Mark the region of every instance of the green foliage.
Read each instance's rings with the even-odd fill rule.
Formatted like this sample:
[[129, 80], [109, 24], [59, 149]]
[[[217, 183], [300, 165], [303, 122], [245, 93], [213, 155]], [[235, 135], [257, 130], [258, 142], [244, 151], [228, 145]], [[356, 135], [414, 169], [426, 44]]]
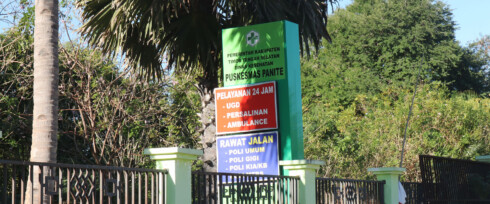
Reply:
[[[338, 111], [323, 105], [313, 105], [312, 110], [304, 112], [305, 126], [305, 153], [308, 158], [326, 160], [327, 164], [323, 170], [323, 174], [330, 177], [337, 177], [362, 178], [366, 176], [366, 169], [370, 167], [391, 166], [398, 166], [405, 125], [409, 107], [409, 102], [413, 93], [410, 89], [392, 87], [384, 90], [380, 94], [370, 95], [358, 94], [351, 105], [342, 110]], [[404, 163], [407, 170], [406, 176], [410, 180], [419, 179], [418, 170], [418, 155], [425, 154], [466, 159], [472, 159], [477, 155], [482, 155], [490, 153], [490, 126], [487, 122], [490, 118], [490, 98], [483, 99], [471, 94], [463, 93], [450, 95], [445, 88], [437, 83], [423, 85], [418, 89], [409, 129]]]
[[374, 167], [399, 165], [404, 132], [414, 85], [420, 69], [419, 86], [411, 119], [408, 129], [404, 165], [407, 169], [406, 180], [419, 180], [418, 154], [426, 154], [467, 159], [471, 159], [475, 156], [490, 153], [490, 127], [488, 123], [490, 119], [490, 99], [478, 97], [488, 91], [488, 75], [485, 67], [489, 64], [488, 57], [480, 45], [462, 49], [454, 39], [454, 25], [449, 8], [442, 3], [425, 0], [409, 1], [355, 1], [346, 10], [338, 10], [329, 20], [329, 28], [334, 42], [325, 44], [316, 57], [302, 60], [303, 112], [305, 143], [305, 154], [307, 158], [325, 160], [328, 164], [320, 171], [325, 177], [362, 178], [368, 177], [367, 168]]
[[433, 2], [428, 0], [408, 1], [386, 1], [376, 0], [374, 1], [356, 1], [344, 10], [338, 10], [329, 22], [329, 29], [334, 40], [332, 44], [325, 44], [326, 56], [331, 59], [335, 58], [339, 63], [340, 69], [357, 69], [364, 71], [368, 70], [378, 78], [384, 84], [394, 84], [409, 85], [414, 82], [418, 72], [418, 68], [422, 65], [422, 75], [424, 81], [441, 81], [452, 89], [459, 90], [475, 89], [474, 86], [464, 85], [457, 80], [463, 80], [468, 83], [474, 79], [466, 70], [469, 64], [463, 64], [467, 67], [460, 67], [461, 57], [468, 57], [455, 41], [454, 36], [455, 25], [449, 8], [441, 2]]
[[[147, 166], [151, 165], [147, 156], [142, 155], [143, 149], [150, 147], [172, 146], [195, 147], [198, 133], [197, 107], [198, 96], [192, 92], [191, 84], [185, 82], [172, 84], [167, 81], [142, 83], [131, 73], [123, 72], [111, 61], [102, 57], [102, 53], [74, 44], [68, 44], [60, 47], [59, 118], [59, 134], [58, 161], [66, 163], [100, 164], [124, 166]], [[25, 29], [15, 28], [0, 36], [0, 129], [2, 133], [0, 140], [0, 155], [1, 159], [28, 160], [32, 125], [32, 50], [32, 39]]]
[[33, 55], [32, 44], [33, 40], [29, 35], [25, 34], [26, 30], [18, 27], [10, 30], [4, 34], [0, 34], [0, 128], [2, 135], [0, 142], [0, 157], [6, 159], [27, 160], [29, 157], [30, 137], [32, 133], [32, 110], [33, 106], [32, 97], [32, 84], [33, 80], [32, 75], [32, 53]]
[[174, 144], [180, 147], [185, 147], [189, 148], [196, 147], [198, 142], [200, 122], [198, 116], [200, 104], [199, 96], [196, 92], [194, 85], [191, 80], [187, 80], [184, 76], [175, 75], [172, 79], [173, 83], [169, 90], [169, 96], [166, 101], [161, 101], [163, 107], [165, 107], [166, 111], [169, 115], [161, 120], [167, 125], [168, 136], [167, 140], [172, 144]]
[[192, 115], [196, 110], [192, 108], [190, 99], [184, 98], [185, 93], [173, 89], [188, 89], [187, 84], [180, 86], [173, 86], [166, 81], [154, 82], [141, 82], [135, 74], [120, 72], [112, 62], [102, 57], [100, 52], [84, 48], [80, 48], [75, 45], [73, 50], [62, 48], [60, 76], [61, 84], [60, 108], [63, 118], [59, 128], [65, 131], [60, 134], [60, 151], [64, 153], [65, 157], [59, 160], [79, 158], [84, 163], [91, 163], [121, 166], [149, 166], [148, 157], [141, 154], [146, 147], [179, 146], [194, 147], [196, 143], [196, 117], [182, 117], [187, 114]]
[[477, 40], [469, 45], [468, 47], [463, 49], [463, 55], [462, 60], [459, 66], [462, 73], [463, 79], [459, 78], [454, 78], [454, 83], [461, 84], [457, 87], [462, 87], [462, 90], [469, 89], [473, 89], [476, 93], [480, 93], [484, 97], [490, 97], [490, 35], [486, 35]]

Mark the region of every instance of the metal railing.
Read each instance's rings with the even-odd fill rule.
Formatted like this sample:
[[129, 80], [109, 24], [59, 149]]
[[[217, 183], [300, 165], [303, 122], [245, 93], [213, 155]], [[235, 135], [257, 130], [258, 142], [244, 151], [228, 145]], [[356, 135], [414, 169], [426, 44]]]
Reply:
[[490, 190], [488, 186], [490, 186], [490, 164], [488, 163], [457, 159], [439, 157], [424, 155], [419, 155], [422, 181], [422, 185], [424, 192], [424, 200], [431, 203], [490, 203]]
[[316, 199], [318, 204], [362, 204], [360, 203], [373, 204], [384, 203], [384, 197], [383, 193], [385, 181], [356, 180], [346, 179], [322, 178], [316, 178]]
[[234, 203], [261, 204], [294, 204], [298, 203], [298, 187], [299, 177], [264, 175], [232, 174], [233, 173], [216, 173], [197, 171], [192, 173], [192, 204], [220, 204], [225, 203], [230, 204]]
[[406, 193], [406, 204], [418, 204], [423, 203], [424, 199], [424, 194], [423, 187], [422, 183], [412, 182], [401, 182], [402, 185]]
[[159, 203], [159, 201], [164, 201], [164, 193], [158, 193], [165, 191], [164, 185], [166, 170], [159, 170], [105, 166], [84, 165], [62, 164], [0, 160], [0, 203], [10, 204], [23, 203], [28, 199], [38, 196], [43, 200], [48, 200], [48, 203], [91, 203], [95, 204], [128, 203]]

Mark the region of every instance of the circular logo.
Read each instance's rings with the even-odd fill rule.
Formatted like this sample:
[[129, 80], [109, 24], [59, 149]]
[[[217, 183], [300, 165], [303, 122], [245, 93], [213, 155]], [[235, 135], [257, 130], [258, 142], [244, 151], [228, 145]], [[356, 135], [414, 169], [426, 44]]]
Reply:
[[246, 39], [248, 45], [253, 47], [253, 46], [257, 45], [260, 39], [260, 37], [259, 33], [253, 30], [252, 30], [247, 34]]

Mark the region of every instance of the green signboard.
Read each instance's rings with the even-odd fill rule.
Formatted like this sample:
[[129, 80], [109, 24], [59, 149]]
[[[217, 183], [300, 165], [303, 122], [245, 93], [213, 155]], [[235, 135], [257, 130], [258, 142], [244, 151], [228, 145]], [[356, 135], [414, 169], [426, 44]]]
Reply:
[[[280, 142], [279, 153], [280, 160], [293, 160], [304, 159], [302, 115], [301, 93], [299, 35], [298, 29], [298, 25], [287, 21], [273, 22], [223, 30], [223, 62], [224, 66], [223, 73], [224, 86], [228, 87], [237, 85], [250, 84], [267, 81], [276, 81], [277, 85], [277, 105], [279, 120], [279, 138]], [[282, 175], [287, 175], [287, 171], [282, 171]]]
[[284, 21], [274, 22], [244, 27], [225, 29], [223, 31], [223, 54], [224, 76], [224, 82], [225, 86], [243, 84], [247, 84], [284, 79], [286, 74], [285, 69], [286, 64], [284, 42]]

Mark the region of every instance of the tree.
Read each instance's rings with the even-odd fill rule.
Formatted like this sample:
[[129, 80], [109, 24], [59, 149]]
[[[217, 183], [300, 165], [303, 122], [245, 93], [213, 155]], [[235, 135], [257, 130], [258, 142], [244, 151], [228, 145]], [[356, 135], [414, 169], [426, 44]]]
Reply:
[[174, 68], [177, 73], [185, 73], [196, 76], [198, 91], [200, 95], [202, 111], [200, 115], [202, 126], [201, 132], [202, 136], [201, 141], [204, 148], [204, 168], [208, 171], [216, 171], [216, 158], [215, 125], [214, 112], [215, 108], [213, 91], [219, 84], [220, 67], [222, 66], [221, 45], [221, 29], [280, 20], [288, 20], [299, 24], [300, 37], [302, 46], [308, 54], [311, 42], [317, 49], [322, 38], [330, 39], [326, 29], [328, 4], [338, 0], [277, 0], [269, 1], [251, 0], [247, 1], [227, 0], [216, 1], [210, 0], [172, 1], [148, 1], [144, 0], [126, 1], [114, 1], [106, 0], [96, 1], [80, 0], [79, 5], [83, 10], [82, 16], [85, 23], [81, 29], [82, 34], [86, 37], [92, 45], [101, 47], [104, 53], [114, 56], [120, 54], [126, 57], [128, 64], [142, 73], [148, 78], [157, 78], [161, 76], [163, 64], [168, 68]]
[[[132, 167], [149, 167], [150, 159], [142, 154], [144, 148], [153, 147], [158, 145], [194, 147], [197, 142], [197, 108], [198, 96], [194, 92], [191, 84], [182, 80], [171, 82], [178, 79], [169, 78], [157, 83], [142, 83], [129, 73], [121, 71], [110, 59], [104, 59], [98, 51], [84, 47], [80, 44], [66, 43], [60, 47], [59, 64], [59, 126], [58, 133], [59, 137], [57, 161], [63, 163], [93, 164]], [[0, 140], [0, 157], [4, 159], [19, 160], [29, 160], [32, 127], [33, 89], [33, 61], [32, 30], [26, 30], [20, 27], [13, 27], [0, 36], [0, 125], [2, 133]]]
[[485, 97], [490, 97], [490, 35], [485, 35], [471, 43], [468, 47], [464, 49], [463, 62], [461, 66], [465, 67], [466, 75], [470, 75], [470, 79], [463, 81], [470, 84], [469, 87], [474, 90], [478, 93]]
[[[381, 88], [392, 84], [412, 87], [420, 70], [421, 80], [426, 82], [439, 81], [451, 88], [458, 91], [471, 90], [481, 94], [482, 70], [485, 70], [485, 57], [474, 49], [460, 47], [456, 41], [454, 35], [455, 25], [449, 8], [444, 3], [426, 0], [410, 1], [387, 1], [377, 0], [373, 1], [356, 1], [345, 9], [337, 11], [334, 16], [330, 18], [328, 28], [334, 40], [332, 44], [325, 44], [318, 56], [311, 61], [303, 61], [305, 69], [320, 69], [327, 66], [329, 70], [324, 70], [324, 77], [311, 76], [311, 80], [302, 81], [312, 86], [331, 86], [330, 93], [337, 94], [339, 101], [343, 107], [350, 105], [356, 94], [362, 92], [379, 93]], [[315, 89], [306, 89], [305, 94], [312, 98], [317, 97], [307, 91]], [[312, 72], [306, 70], [304, 77], [309, 78]], [[338, 77], [344, 75], [344, 80]], [[329, 93], [321, 96], [328, 97]], [[369, 77], [370, 80], [361, 80]]]
[[[490, 127], [486, 121], [490, 118], [487, 99], [480, 98], [471, 93], [481, 80], [476, 80], [482, 63], [474, 52], [467, 52], [456, 43], [454, 36], [454, 23], [449, 9], [444, 3], [425, 0], [406, 1], [358, 0], [343, 10], [337, 10], [329, 20], [328, 29], [334, 41], [330, 44], [324, 43], [317, 56], [309, 60], [302, 59], [303, 116], [305, 136], [305, 156], [310, 159], [326, 160], [327, 165], [323, 167], [321, 173], [326, 176], [355, 178], [366, 177], [366, 168], [380, 166], [397, 166], [400, 161], [401, 144], [414, 84], [419, 83], [413, 114], [409, 127], [404, 163], [407, 170], [407, 177], [411, 179], [417, 178], [418, 154], [428, 154], [469, 159], [489, 151], [488, 131]], [[421, 70], [420, 83], [416, 79], [420, 68]], [[470, 93], [460, 93], [466, 90]]]
[[441, 2], [435, 2], [431, 0], [403, 1], [388, 1], [377, 0], [373, 1], [356, 1], [345, 10], [340, 10], [332, 20], [329, 27], [335, 40], [334, 44], [327, 47], [330, 57], [339, 56], [343, 66], [348, 67], [358, 67], [364, 70], [368, 70], [376, 75], [384, 84], [413, 83], [417, 75], [421, 60], [425, 61], [422, 68], [422, 74], [424, 80], [431, 81], [436, 80], [450, 83], [445, 78], [451, 70], [457, 68], [456, 64], [460, 59], [459, 47], [454, 37], [455, 24], [449, 8]]
[[[59, 92], [58, 162], [111, 165], [131, 167], [149, 167], [150, 160], [142, 154], [143, 149], [160, 145], [194, 147], [197, 140], [197, 107], [198, 97], [190, 83], [167, 77], [158, 83], [142, 83], [137, 77], [122, 70], [112, 59], [104, 58], [98, 50], [86, 48], [83, 43], [68, 36], [69, 43], [60, 44], [59, 55]], [[18, 16], [12, 18], [11, 25], [5, 32], [0, 34], [0, 125], [2, 133], [0, 140], [0, 157], [5, 159], [22, 160], [29, 160], [32, 129], [33, 93], [33, 50], [34, 6], [28, 1], [21, 3], [12, 3], [12, 8], [24, 8], [17, 11]], [[61, 22], [67, 23], [65, 28], [70, 30], [70, 5], [62, 4], [60, 8], [60, 13]]]
[[[135, 167], [148, 166], [149, 158], [142, 154], [144, 149], [158, 145], [167, 146], [177, 145], [181, 146], [194, 147], [196, 129], [191, 126], [196, 123], [197, 116], [182, 118], [182, 114], [193, 113], [193, 108], [185, 97], [186, 93], [180, 89], [189, 87], [170, 83], [170, 79], [162, 80], [158, 83], [150, 82], [142, 82], [133, 74], [121, 70], [109, 59], [103, 58], [99, 51], [83, 47], [78, 44], [65, 44], [60, 50], [60, 119], [60, 140], [58, 149], [61, 155], [57, 159], [61, 162], [74, 162], [89, 164]], [[176, 95], [174, 90], [178, 90]]]
[[0, 157], [5, 159], [18, 160], [29, 160], [29, 155], [30, 144], [32, 129], [32, 68], [32, 37], [30, 32], [26, 32], [26, 30], [19, 25], [0, 35], [0, 129], [2, 132], [2, 137], [0, 137]]
[[484, 96], [490, 92], [489, 80], [490, 78], [488, 67], [490, 64], [490, 55], [486, 54], [479, 46], [478, 42], [474, 42], [476, 43], [472, 43], [467, 47], [461, 48], [460, 52], [461, 54], [461, 59], [457, 66], [457, 69], [452, 69], [446, 78], [446, 80], [450, 82], [450, 87], [455, 90], [460, 91], [471, 91]]
[[[55, 163], [57, 158], [58, 106], [58, 26], [58, 0], [38, 0], [35, 5], [34, 49], [34, 85], [33, 92], [34, 104], [33, 109], [32, 140], [30, 161], [37, 162], [46, 162]], [[30, 183], [28, 186], [25, 200], [27, 204], [32, 202], [37, 203], [41, 202], [39, 177], [41, 172], [39, 168], [34, 168], [33, 178], [34, 184], [31, 189]], [[42, 202], [45, 203], [48, 201], [46, 195]], [[34, 196], [31, 201], [31, 190]], [[45, 174], [49, 171], [43, 171]]]

